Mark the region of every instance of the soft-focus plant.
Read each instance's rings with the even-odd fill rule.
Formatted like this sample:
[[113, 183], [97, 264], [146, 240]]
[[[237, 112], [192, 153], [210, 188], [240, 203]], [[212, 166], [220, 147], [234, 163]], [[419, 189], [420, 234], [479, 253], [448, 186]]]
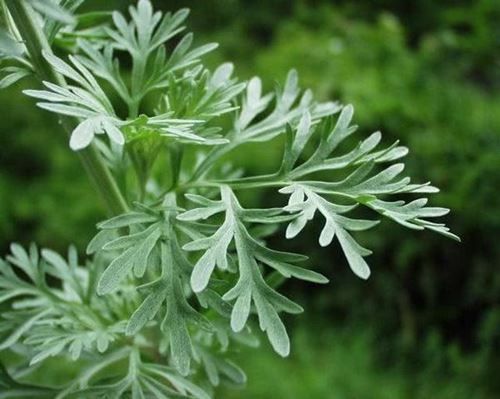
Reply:
[[[4, 0], [0, 47], [4, 87], [34, 73], [44, 87], [23, 93], [37, 99], [39, 107], [57, 114], [70, 137], [69, 146], [77, 153], [108, 208], [111, 217], [97, 226], [99, 230], [87, 247], [88, 260], [82, 262], [72, 246], [65, 258], [50, 250], [11, 245], [11, 253], [0, 263], [0, 302], [7, 306], [0, 323], [3, 338], [0, 349], [10, 349], [19, 360], [0, 372], [1, 397], [98, 398], [135, 398], [212, 397], [218, 384], [242, 385], [247, 381], [244, 372], [230, 360], [230, 353], [240, 345], [258, 345], [250, 319], [253, 314], [276, 352], [286, 357], [291, 351], [282, 313], [300, 314], [303, 308], [277, 290], [284, 280], [291, 277], [315, 283], [327, 283], [327, 278], [303, 265], [308, 257], [268, 247], [265, 240], [286, 224], [285, 238], [294, 239], [317, 214], [325, 221], [318, 240], [322, 247], [338, 241], [352, 271], [365, 280], [371, 272], [365, 259], [371, 252], [357, 242], [357, 232], [373, 228], [379, 220], [362, 219], [356, 208], [364, 208], [414, 230], [427, 229], [457, 239], [445, 226], [432, 220], [449, 212], [444, 208], [428, 207], [425, 196], [406, 202], [403, 196], [438, 192], [430, 183], [416, 184], [401, 175], [405, 165], [396, 162], [409, 152], [397, 143], [381, 147], [381, 133], [373, 133], [350, 149], [345, 140], [357, 130], [352, 123], [353, 107], [332, 102], [318, 103], [309, 91], [300, 91], [296, 71], [289, 72], [286, 82], [273, 93], [262, 94], [261, 80], [255, 77], [244, 83], [233, 77], [233, 64], [224, 63], [211, 72], [201, 62], [201, 57], [216, 48], [215, 43], [194, 47], [192, 34], [182, 34], [188, 10], [164, 14], [153, 10], [149, 0], [141, 0], [129, 9], [130, 17], [120, 14], [74, 14], [81, 0]], [[284, 135], [281, 167], [263, 176], [250, 176], [230, 165], [232, 150], [248, 143], [260, 143], [264, 152], [267, 142]], [[51, 368], [50, 357], [76, 364], [75, 371], [58, 377], [59, 385], [45, 386], [36, 378], [38, 368]], [[257, 209], [245, 205], [243, 191], [276, 189], [288, 199], [279, 204]]]

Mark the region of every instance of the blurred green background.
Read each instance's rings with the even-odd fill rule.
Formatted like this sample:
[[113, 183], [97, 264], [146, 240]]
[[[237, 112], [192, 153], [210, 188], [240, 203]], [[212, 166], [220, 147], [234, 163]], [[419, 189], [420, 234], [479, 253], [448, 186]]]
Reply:
[[[306, 313], [289, 321], [293, 345], [292, 356], [284, 360], [277, 357], [265, 343], [261, 349], [245, 351], [236, 356], [250, 378], [246, 391], [220, 391], [220, 398], [328, 399], [345, 398], [468, 398], [500, 398], [500, 273], [500, 24], [500, 2], [493, 0], [379, 0], [339, 1], [317, 0], [156, 0], [156, 6], [169, 11], [186, 6], [193, 10], [189, 23], [199, 42], [218, 41], [221, 48], [208, 58], [209, 65], [232, 60], [240, 77], [261, 76], [268, 88], [283, 80], [289, 68], [297, 68], [303, 86], [313, 88], [318, 97], [354, 104], [361, 135], [380, 129], [388, 142], [398, 138], [412, 150], [406, 161], [409, 173], [418, 181], [430, 180], [443, 191], [434, 197], [434, 204], [453, 208], [447, 222], [463, 241], [461, 245], [430, 233], [409, 231], [390, 223], [383, 223], [374, 232], [364, 235], [364, 243], [375, 251], [370, 260], [374, 273], [367, 283], [353, 276], [335, 245], [320, 250], [314, 226], [300, 240], [285, 242], [280, 235], [274, 238], [277, 246], [310, 254], [314, 264], [332, 280], [326, 287], [293, 282], [284, 287], [306, 307]], [[35, 109], [33, 101], [21, 95], [19, 85], [0, 93], [0, 106], [3, 115], [0, 133], [0, 246], [4, 255], [11, 241], [26, 243], [34, 241], [61, 251], [74, 242], [82, 248], [94, 233], [95, 223], [101, 219], [104, 211], [52, 115]], [[276, 162], [279, 149], [269, 146], [265, 155], [248, 148], [239, 155], [249, 171], [255, 173]], [[86, 9], [125, 9], [129, 0], [86, 1]]]

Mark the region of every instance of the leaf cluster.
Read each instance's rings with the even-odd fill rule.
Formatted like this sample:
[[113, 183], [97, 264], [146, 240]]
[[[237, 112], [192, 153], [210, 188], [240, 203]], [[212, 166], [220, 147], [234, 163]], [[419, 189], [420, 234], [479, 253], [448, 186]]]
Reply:
[[[77, 152], [96, 142], [99, 155], [109, 163], [118, 189], [125, 192], [131, 210], [98, 223], [98, 232], [87, 247], [88, 263], [79, 265], [76, 249], [70, 248], [67, 260], [51, 251], [12, 245], [12, 254], [0, 263], [0, 302], [9, 306], [0, 323], [0, 332], [6, 335], [0, 349], [22, 347], [26, 364], [21, 369], [27, 374], [51, 356], [78, 362], [82, 367], [76, 378], [52, 389], [58, 392], [55, 397], [207, 398], [219, 383], [245, 384], [245, 373], [229, 359], [234, 346], [259, 344], [252, 332], [253, 315], [275, 351], [282, 356], [290, 354], [290, 341], [282, 315], [302, 313], [302, 307], [279, 292], [279, 286], [288, 277], [323, 284], [329, 280], [311, 268], [305, 255], [270, 248], [265, 240], [284, 226], [285, 239], [294, 239], [317, 214], [324, 220], [318, 244], [328, 247], [336, 238], [354, 274], [366, 279], [371, 272], [365, 258], [372, 252], [358, 243], [357, 233], [375, 227], [380, 220], [359, 217], [357, 208], [365, 208], [413, 230], [430, 230], [458, 240], [445, 225], [432, 219], [446, 214], [449, 209], [427, 206], [427, 197], [404, 201], [406, 195], [432, 194], [439, 191], [429, 183], [415, 184], [401, 175], [405, 165], [397, 162], [409, 152], [397, 142], [387, 147], [380, 146], [381, 135], [378, 131], [353, 145], [351, 137], [358, 128], [351, 124], [354, 107], [333, 102], [318, 103], [310, 91], [299, 89], [297, 71], [290, 71], [283, 86], [264, 94], [258, 76], [242, 83], [233, 76], [234, 65], [226, 62], [212, 71], [203, 65], [200, 58], [217, 46], [211, 43], [194, 48], [192, 34], [181, 35], [188, 10], [168, 13], [155, 12], [149, 0], [141, 0], [129, 9], [130, 19], [115, 11], [109, 18], [69, 17], [80, 1], [51, 2], [41, 19], [51, 43], [64, 43], [70, 32], [74, 42], [67, 60], [46, 50], [42, 57], [61, 78], [58, 82], [43, 82], [43, 90], [28, 90], [24, 93], [39, 100], [38, 106], [60, 116], [70, 116], [76, 121], [69, 146]], [[284, 135], [283, 157], [279, 169], [260, 176], [249, 176], [226, 163], [235, 148], [248, 143], [260, 143], [264, 151], [267, 142]], [[272, 190], [287, 195], [289, 199], [274, 207], [249, 208], [242, 205], [242, 192]], [[9, 33], [0, 32], [0, 54], [32, 69], [25, 48]], [[0, 373], [0, 384], [21, 384], [20, 389], [34, 389]], [[10, 84], [26, 71], [11, 70]], [[119, 63], [126, 56], [131, 64], [130, 72]], [[136, 185], [130, 185], [129, 171], [134, 171]], [[90, 30], [80, 29], [85, 18]], [[185, 153], [194, 154], [194, 164]]]

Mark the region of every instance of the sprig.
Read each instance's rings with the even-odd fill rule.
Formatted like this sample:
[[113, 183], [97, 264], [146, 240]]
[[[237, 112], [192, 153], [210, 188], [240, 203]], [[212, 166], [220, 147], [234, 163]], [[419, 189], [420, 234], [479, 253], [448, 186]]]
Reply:
[[[208, 70], [194, 66], [199, 63], [199, 57], [213, 49], [215, 45], [207, 45], [190, 50], [192, 35], [185, 36], [173, 51], [170, 58], [166, 60], [164, 44], [184, 29], [180, 25], [187, 15], [187, 9], [174, 14], [153, 13], [150, 2], [143, 0], [135, 7], [130, 7], [132, 21], [129, 25], [120, 13], [113, 13], [114, 29], [105, 29], [110, 39], [101, 51], [97, 44], [84, 40], [78, 42], [85, 54], [77, 56], [69, 56], [70, 64], [51, 54], [45, 53], [45, 58], [50, 65], [74, 84], [63, 87], [50, 82], [43, 82], [48, 90], [26, 90], [25, 94], [43, 100], [38, 106], [55, 113], [77, 117], [82, 121], [73, 131], [69, 146], [74, 150], [80, 150], [88, 146], [97, 134], [106, 133], [112, 142], [122, 146], [127, 141], [122, 131], [127, 128], [146, 127], [157, 130], [159, 135], [177, 139], [182, 142], [215, 145], [227, 142], [215, 136], [213, 130], [205, 129], [203, 123], [214, 117], [234, 110], [231, 101], [246, 85], [229, 80], [232, 70], [231, 64], [224, 64], [212, 74]], [[155, 112], [151, 115], [137, 115], [140, 105], [145, 96], [152, 91], [162, 89], [170, 85], [173, 89], [170, 94], [163, 97]], [[129, 107], [129, 119], [122, 119], [117, 115], [111, 102], [96, 78], [107, 80]], [[114, 56], [115, 50], [126, 51], [131, 56], [133, 65], [131, 81], [128, 85], [122, 75], [118, 61]], [[9, 81], [22, 75], [9, 76]]]
[[204, 251], [194, 267], [190, 281], [194, 292], [202, 292], [207, 286], [215, 266], [224, 271], [228, 270], [229, 245], [234, 242], [238, 264], [239, 276], [237, 284], [224, 295], [223, 299], [235, 302], [231, 315], [231, 328], [236, 332], [241, 331], [246, 324], [251, 310], [251, 303], [255, 303], [261, 329], [266, 332], [275, 350], [284, 357], [289, 354], [289, 339], [278, 313], [282, 311], [289, 313], [301, 313], [302, 308], [274, 290], [267, 284], [260, 271], [258, 263], [263, 263], [286, 277], [294, 277], [323, 284], [329, 280], [313, 271], [294, 265], [294, 263], [304, 261], [307, 257], [295, 254], [271, 250], [250, 235], [246, 223], [276, 224], [291, 219], [289, 215], [282, 216], [282, 209], [243, 209], [229, 187], [223, 186], [221, 190], [221, 201], [213, 201], [199, 196], [189, 195], [188, 198], [203, 207], [193, 209], [179, 215], [178, 220], [192, 222], [206, 219], [221, 212], [225, 213], [224, 223], [210, 236], [198, 238], [184, 245], [183, 249], [189, 251]]
[[[88, 253], [99, 251], [110, 254], [112, 259], [102, 274], [97, 284], [97, 292], [101, 295], [107, 295], [123, 288], [123, 282], [133, 276], [145, 279], [144, 283], [136, 288], [144, 295], [129, 317], [125, 331], [127, 335], [134, 336], [143, 330], [151, 327], [159, 328], [164, 335], [166, 344], [170, 352], [170, 358], [173, 365], [183, 376], [189, 373], [192, 358], [199, 362], [207, 359], [197, 352], [209, 353], [193, 336], [191, 327], [196, 326], [209, 333], [215, 333], [213, 322], [217, 320], [214, 315], [208, 320], [201, 310], [196, 310], [195, 302], [189, 301], [185, 285], [194, 267], [181, 247], [180, 231], [188, 226], [179, 226], [175, 216], [178, 211], [174, 196], [168, 195], [160, 209], [143, 209], [115, 217], [100, 224], [101, 231], [89, 244]], [[197, 296], [197, 302], [202, 308], [215, 309], [219, 317], [228, 318], [231, 311], [229, 307], [215, 290], [210, 289]], [[128, 235], [118, 234], [124, 230], [130, 231]]]
[[248, 82], [245, 93], [239, 100], [239, 112], [235, 120], [234, 126], [226, 133], [225, 137], [229, 142], [227, 144], [211, 150], [197, 168], [193, 175], [192, 180], [198, 179], [207, 174], [211, 167], [225, 154], [245, 143], [252, 142], [266, 142], [284, 133], [288, 125], [296, 127], [304, 112], [308, 111], [312, 117], [313, 123], [318, 123], [321, 118], [337, 113], [340, 109], [340, 105], [336, 102], [319, 103], [314, 100], [311, 90], [301, 91], [298, 85], [298, 75], [295, 70], [291, 70], [282, 89], [278, 88], [275, 93], [262, 94], [262, 83], [260, 78], [254, 77]]
[[83, 66], [76, 58], [70, 56], [71, 65], [66, 63], [56, 56], [46, 53], [45, 58], [55, 70], [78, 85], [64, 87], [48, 82], [43, 82], [48, 90], [24, 90], [26, 95], [43, 100], [37, 104], [39, 107], [58, 114], [73, 116], [84, 120], [73, 130], [70, 141], [70, 147], [74, 150], [80, 150], [88, 146], [93, 140], [95, 135], [105, 133], [111, 140], [119, 145], [123, 145], [125, 141], [124, 137], [119, 128], [123, 123], [118, 119], [109, 99], [88, 69]]
[[[336, 122], [329, 118], [324, 119], [317, 127], [313, 126], [311, 116], [307, 111], [302, 117], [296, 129], [288, 128], [287, 141], [281, 166], [278, 172], [270, 175], [238, 179], [225, 182], [237, 188], [256, 188], [263, 185], [282, 186], [279, 191], [290, 196], [288, 205], [283, 209], [298, 216], [290, 222], [286, 232], [286, 238], [293, 238], [301, 232], [307, 223], [319, 212], [325, 218], [325, 224], [319, 238], [320, 246], [328, 246], [336, 236], [354, 274], [366, 279], [370, 275], [370, 270], [364, 258], [372, 252], [358, 244], [351, 233], [369, 229], [378, 224], [378, 220], [368, 220], [352, 218], [345, 216], [359, 205], [365, 206], [407, 227], [418, 230], [428, 229], [457, 240], [457, 236], [451, 233], [444, 224], [433, 222], [425, 219], [443, 216], [449, 212], [447, 208], [425, 207], [427, 199], [421, 198], [408, 203], [401, 200], [389, 202], [379, 198], [389, 195], [432, 193], [439, 191], [428, 183], [411, 185], [409, 177], [398, 178], [405, 166], [401, 163], [390, 164], [408, 154], [408, 149], [395, 143], [385, 149], [376, 149], [381, 140], [381, 134], [377, 132], [360, 142], [351, 151], [341, 155], [334, 155], [339, 145], [356, 131], [357, 127], [350, 124], [353, 116], [353, 107], [349, 105], [343, 108]], [[338, 181], [310, 180], [309, 176], [315, 176], [319, 172], [333, 171], [352, 170], [346, 177]], [[317, 136], [316, 149], [304, 160], [300, 160], [306, 148]], [[390, 163], [377, 173], [371, 173], [377, 165], [384, 165]]]
[[[31, 366], [49, 357], [56, 356], [64, 352], [69, 353], [74, 360], [78, 359], [84, 350], [89, 351], [105, 352], [113, 341], [123, 332], [124, 326], [120, 321], [106, 316], [103, 308], [104, 304], [91, 295], [91, 275], [96, 270], [79, 267], [75, 248], [70, 248], [67, 261], [51, 250], [42, 250], [42, 258], [34, 245], [27, 252], [16, 243], [11, 246], [12, 255], [8, 256], [6, 261], [1, 260], [0, 303], [9, 302], [13, 310], [4, 313], [0, 325], [2, 330], [11, 331], [0, 344], [0, 351], [17, 344], [26, 345], [34, 351], [30, 361]], [[60, 289], [48, 284], [50, 279], [57, 279], [61, 284]], [[27, 279], [19, 278], [20, 271]]]
[[[310, 117], [305, 114], [297, 132], [291, 134], [284, 158], [280, 174], [293, 182], [279, 191], [290, 195], [287, 211], [300, 212], [300, 216], [290, 224], [287, 230], [287, 238], [295, 237], [302, 229], [308, 220], [313, 218], [315, 211], [320, 211], [326, 222], [319, 239], [321, 246], [328, 246], [336, 236], [353, 271], [362, 278], [369, 277], [369, 269], [363, 257], [372, 253], [357, 243], [349, 232], [365, 230], [374, 226], [379, 222], [348, 218], [342, 215], [352, 210], [359, 204], [364, 205], [387, 217], [407, 227], [419, 230], [427, 228], [454, 239], [459, 239], [443, 224], [433, 222], [423, 219], [444, 216], [450, 211], [446, 208], [426, 207], [427, 199], [423, 198], [407, 203], [401, 200], [390, 202], [379, 199], [380, 196], [405, 194], [434, 193], [438, 190], [428, 184], [411, 184], [408, 177], [398, 178], [404, 167], [403, 163], [393, 164], [384, 168], [376, 174], [371, 173], [376, 164], [390, 163], [406, 155], [408, 151], [405, 147], [400, 147], [397, 142], [385, 149], [375, 150], [381, 135], [377, 132], [358, 144], [355, 148], [345, 155], [331, 157], [331, 153], [351, 134], [355, 131], [355, 127], [349, 125], [353, 114], [353, 106], [345, 106], [333, 129], [329, 120], [317, 129], [321, 138], [316, 150], [311, 157], [296, 167], [296, 162], [314, 131], [309, 124]], [[328, 170], [344, 169], [352, 166], [355, 170], [342, 180], [334, 182], [308, 181], [303, 179], [314, 172]], [[347, 205], [336, 203], [340, 198], [352, 203]], [[327, 200], [325, 196], [332, 198]]]

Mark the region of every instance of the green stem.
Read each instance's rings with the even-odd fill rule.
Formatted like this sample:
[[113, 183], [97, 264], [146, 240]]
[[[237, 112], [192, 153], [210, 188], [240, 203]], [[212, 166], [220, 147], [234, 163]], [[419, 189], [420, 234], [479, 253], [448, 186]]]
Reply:
[[[51, 53], [52, 51], [43, 30], [37, 22], [33, 10], [26, 4], [24, 0], [5, 0], [6, 4], [27, 49], [31, 62], [36, 73], [42, 81], [50, 81], [62, 86], [66, 85], [64, 77], [53, 69], [46, 61], [42, 54], [43, 51]], [[82, 163], [92, 182], [106, 205], [109, 213], [113, 215], [124, 213], [128, 210], [128, 206], [118, 186], [111, 173], [105, 164], [96, 146], [92, 145], [77, 153]], [[78, 121], [74, 118], [67, 116], [60, 116], [61, 123], [68, 134], [72, 132]]]
[[141, 88], [143, 84], [145, 70], [148, 57], [149, 54], [145, 53], [146, 54], [140, 54], [133, 57], [132, 76], [131, 83], [131, 94], [133, 100], [129, 106], [129, 112], [131, 118], [135, 118], [138, 116], [140, 104], [142, 99]]
[[180, 176], [182, 160], [183, 156], [183, 148], [173, 142], [169, 147], [170, 163], [172, 175], [171, 187], [174, 188], [178, 186]]
[[143, 158], [135, 148], [129, 146], [128, 152], [135, 172], [139, 194], [139, 202], [143, 202], [146, 196], [146, 185], [148, 178], [148, 168], [145, 164]]
[[192, 182], [197, 180], [205, 176], [208, 172], [220, 158], [237, 147], [240, 143], [233, 141], [225, 145], [215, 147], [210, 150], [204, 160], [200, 163], [195, 171], [189, 181]]

